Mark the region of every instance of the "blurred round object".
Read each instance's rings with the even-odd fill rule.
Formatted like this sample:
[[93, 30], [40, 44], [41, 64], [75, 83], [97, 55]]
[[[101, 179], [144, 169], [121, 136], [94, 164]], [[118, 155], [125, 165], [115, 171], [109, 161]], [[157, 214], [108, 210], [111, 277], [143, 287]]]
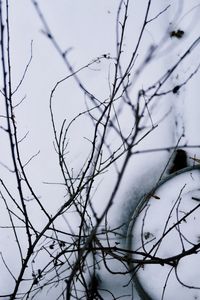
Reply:
[[[183, 169], [169, 176], [162, 181], [145, 197], [141, 199], [137, 207], [133, 212], [127, 234], [127, 248], [132, 251], [137, 251], [144, 254], [132, 254], [130, 258], [130, 268], [137, 291], [142, 299], [164, 300], [179, 299], [185, 300], [192, 299], [199, 299], [200, 295], [200, 256], [199, 252], [200, 246], [200, 165]], [[133, 263], [137, 259], [142, 261], [138, 263]]]

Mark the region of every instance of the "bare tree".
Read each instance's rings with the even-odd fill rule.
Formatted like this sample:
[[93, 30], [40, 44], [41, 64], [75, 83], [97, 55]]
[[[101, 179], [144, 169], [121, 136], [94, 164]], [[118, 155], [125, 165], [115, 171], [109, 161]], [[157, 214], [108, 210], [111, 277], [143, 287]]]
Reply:
[[[181, 216], [184, 186], [180, 185], [169, 207], [166, 218], [161, 221], [162, 234], [157, 236], [148, 229], [148, 215], [151, 209], [157, 215], [152, 199], [161, 201], [161, 196], [156, 193], [165, 184], [185, 173], [195, 176], [199, 169], [199, 157], [192, 157], [192, 165], [187, 169], [187, 157], [183, 149], [200, 147], [182, 142], [185, 127], [171, 146], [152, 148], [143, 148], [143, 142], [172, 115], [170, 107], [164, 111], [163, 102], [169, 95], [175, 100], [199, 70], [199, 61], [178, 81], [173, 80], [184, 64], [188, 65], [193, 54], [199, 47], [200, 35], [193, 40], [156, 77], [153, 73], [148, 84], [140, 84], [150, 66], [155, 68], [160, 62], [164, 63], [169, 52], [173, 50], [172, 41], [180, 42], [185, 36], [184, 29], [170, 25], [156, 41], [144, 47], [145, 33], [155, 27], [170, 9], [170, 4], [158, 10], [156, 14], [152, 15], [152, 0], [144, 1], [142, 25], [130, 51], [125, 45], [129, 29], [129, 15], [132, 5], [129, 0], [117, 1], [116, 28], [116, 52], [101, 54], [79, 68], [74, 68], [69, 58], [69, 49], [62, 49], [37, 1], [31, 0], [34, 9], [41, 23], [43, 35], [55, 49], [67, 71], [67, 75], [56, 81], [50, 92], [49, 101], [49, 112], [54, 139], [50, 147], [54, 147], [61, 176], [60, 182], [44, 182], [48, 188], [56, 187], [64, 193], [63, 199], [58, 200], [59, 205], [53, 211], [31, 182], [30, 170], [40, 153], [34, 154], [25, 161], [23, 154], [23, 146], [28, 136], [20, 137], [16, 112], [23, 102], [18, 95], [31, 65], [32, 56], [32, 43], [30, 58], [17, 85], [13, 84], [11, 30], [9, 10], [11, 4], [9, 0], [0, 1], [1, 53], [1, 63], [2, 77], [1, 100], [5, 107], [1, 115], [1, 130], [6, 137], [6, 148], [9, 153], [9, 162], [1, 162], [1, 168], [6, 171], [6, 175], [0, 178], [1, 186], [0, 190], [5, 224], [0, 229], [5, 232], [10, 232], [11, 240], [9, 247], [13, 247], [16, 265], [12, 265], [6, 257], [6, 251], [1, 251], [1, 262], [2, 270], [9, 279], [9, 286], [6, 293], [0, 293], [0, 299], [38, 299], [45, 296], [49, 299], [135, 299], [133, 283], [135, 283], [142, 299], [152, 299], [140, 280], [141, 271], [150, 265], [166, 266], [170, 269], [165, 278], [160, 297], [164, 299], [170, 276], [174, 272], [176, 280], [184, 287], [196, 290], [200, 288], [195, 284], [186, 284], [180, 277], [178, 270], [181, 260], [198, 252], [200, 246], [199, 239], [195, 242], [185, 235], [183, 226], [192, 215], [195, 219], [200, 204], [188, 208]], [[123, 218], [116, 224], [110, 220], [114, 203], [131, 160], [146, 153], [158, 154], [165, 151], [167, 159], [157, 175], [151, 174], [153, 178], [153, 185], [139, 188]], [[60, 88], [73, 79], [86, 107], [69, 120], [65, 119], [60, 120], [56, 113], [56, 98]], [[87, 142], [87, 146], [77, 164], [72, 162], [69, 152], [72, 151], [70, 138], [77, 122], [84, 126], [85, 120], [90, 121], [90, 131], [84, 133], [83, 137]], [[84, 77], [84, 71], [94, 72], [103, 62], [106, 66], [106, 98], [98, 96], [88, 84]], [[159, 250], [173, 230], [177, 232], [181, 246], [177, 247], [177, 254], [163, 257]], [[111, 174], [111, 186], [101, 209], [97, 209], [102, 179]], [[126, 284], [113, 291], [105, 282], [103, 272], [111, 275], [114, 282], [116, 278], [125, 278]], [[136, 231], [141, 241], [135, 246], [134, 242]], [[197, 194], [191, 196], [194, 201], [200, 201]], [[140, 179], [140, 185], [145, 185], [139, 174], [135, 173]], [[172, 215], [176, 216], [171, 224]], [[38, 223], [38, 219], [42, 220], [42, 225]], [[66, 90], [66, 97], [71, 97]], [[168, 171], [171, 175], [166, 177]], [[127, 119], [129, 123], [123, 121]]]

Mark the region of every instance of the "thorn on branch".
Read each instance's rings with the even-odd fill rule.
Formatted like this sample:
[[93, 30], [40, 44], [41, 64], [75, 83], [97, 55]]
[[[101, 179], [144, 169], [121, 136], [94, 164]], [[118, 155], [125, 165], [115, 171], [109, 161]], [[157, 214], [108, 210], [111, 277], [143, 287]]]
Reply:
[[[65, 50], [62, 54], [63, 57], [65, 58], [72, 49], [73, 51], [73, 47], [69, 47], [69, 48]], [[50, 38], [49, 35], [48, 37]]]
[[52, 39], [52, 35], [48, 32], [43, 30], [40, 31], [50, 39]]

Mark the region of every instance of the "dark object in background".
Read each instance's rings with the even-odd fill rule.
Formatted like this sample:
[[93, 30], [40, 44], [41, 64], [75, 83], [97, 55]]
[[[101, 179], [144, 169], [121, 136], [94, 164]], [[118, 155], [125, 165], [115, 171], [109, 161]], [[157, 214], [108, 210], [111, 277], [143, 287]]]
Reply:
[[187, 161], [187, 155], [185, 151], [181, 149], [178, 149], [175, 154], [175, 155], [171, 168], [169, 170], [169, 174], [173, 173], [184, 168], [188, 166]]
[[184, 31], [179, 29], [176, 31], [172, 31], [170, 32], [170, 36], [171, 38], [176, 37], [174, 38], [181, 39], [183, 37], [184, 33]]
[[89, 283], [88, 291], [87, 300], [102, 299], [98, 291], [99, 283], [100, 283], [100, 279], [98, 275], [94, 273], [93, 273]]

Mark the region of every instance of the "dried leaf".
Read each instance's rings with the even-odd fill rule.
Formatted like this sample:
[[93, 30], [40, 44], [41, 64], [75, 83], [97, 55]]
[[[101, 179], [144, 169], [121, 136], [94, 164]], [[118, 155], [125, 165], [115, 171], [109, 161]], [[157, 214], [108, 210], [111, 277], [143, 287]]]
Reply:
[[144, 235], [145, 240], [149, 239], [149, 238], [153, 237], [153, 234], [149, 232], [145, 232]]
[[177, 94], [180, 88], [180, 86], [178, 85], [174, 87], [172, 91], [174, 94]]
[[170, 37], [174, 37], [180, 39], [182, 38], [185, 32], [183, 30], [177, 29], [179, 30], [174, 31], [176, 30], [170, 32]]

